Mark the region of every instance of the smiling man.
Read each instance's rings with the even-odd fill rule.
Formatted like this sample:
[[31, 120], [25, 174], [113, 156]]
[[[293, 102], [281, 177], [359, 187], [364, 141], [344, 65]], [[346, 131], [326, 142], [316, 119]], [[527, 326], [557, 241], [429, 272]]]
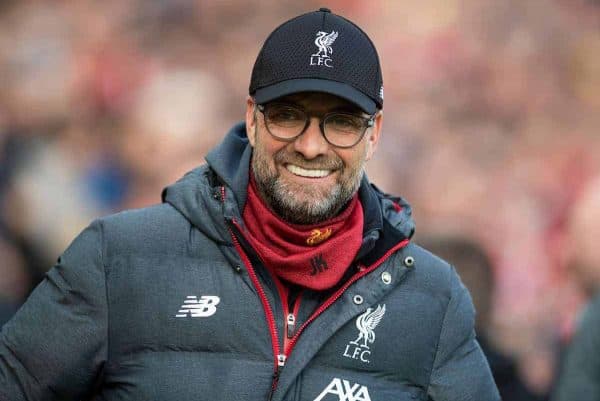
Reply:
[[414, 231], [409, 205], [403, 199], [384, 194], [370, 184], [364, 172], [365, 163], [374, 155], [383, 127], [383, 84], [377, 51], [368, 36], [353, 23], [325, 8], [296, 17], [277, 27], [265, 41], [253, 68], [245, 117], [207, 157], [207, 162], [164, 191], [162, 204], [98, 219], [76, 238], [15, 317], [3, 327], [0, 342], [0, 400], [146, 400], [403, 401], [414, 400], [455, 401], [496, 401], [499, 396], [474, 332], [474, 312], [470, 296], [451, 266], [410, 241]]

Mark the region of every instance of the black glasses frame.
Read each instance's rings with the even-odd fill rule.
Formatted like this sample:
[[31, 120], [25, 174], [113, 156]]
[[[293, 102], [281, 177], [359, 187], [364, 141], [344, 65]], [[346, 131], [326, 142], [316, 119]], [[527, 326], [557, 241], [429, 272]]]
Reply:
[[[310, 125], [310, 120], [312, 116], [319, 118], [319, 123], [320, 131], [327, 143], [334, 147], [345, 149], [351, 148], [357, 145], [363, 138], [368, 128], [373, 127], [376, 113], [367, 118], [350, 113], [340, 112], [331, 112], [321, 116], [316, 116], [307, 112], [305, 109], [294, 104], [274, 102], [275, 103], [257, 104], [256, 107], [265, 117], [265, 125], [270, 135], [279, 140], [287, 142], [292, 142], [302, 135]], [[306, 120], [305, 125], [299, 133], [292, 137], [281, 137], [272, 133], [266, 118], [266, 113], [271, 106], [284, 106], [299, 110], [306, 116]], [[356, 141], [351, 145], [338, 145], [331, 142], [325, 133], [325, 123], [330, 117], [343, 115], [361, 118], [363, 122], [363, 132], [358, 136]]]

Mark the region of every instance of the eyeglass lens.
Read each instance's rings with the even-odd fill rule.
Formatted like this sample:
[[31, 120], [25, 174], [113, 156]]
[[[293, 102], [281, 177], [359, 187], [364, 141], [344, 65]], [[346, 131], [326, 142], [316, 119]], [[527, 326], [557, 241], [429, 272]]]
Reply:
[[[292, 139], [301, 134], [308, 125], [310, 116], [303, 110], [293, 106], [282, 104], [270, 104], [265, 106], [264, 111], [265, 119], [269, 132], [276, 137], [283, 139]], [[328, 142], [336, 146], [347, 147], [354, 146], [362, 137], [367, 127], [366, 119], [365, 118], [347, 113], [332, 113], [326, 115], [322, 121], [323, 134]]]

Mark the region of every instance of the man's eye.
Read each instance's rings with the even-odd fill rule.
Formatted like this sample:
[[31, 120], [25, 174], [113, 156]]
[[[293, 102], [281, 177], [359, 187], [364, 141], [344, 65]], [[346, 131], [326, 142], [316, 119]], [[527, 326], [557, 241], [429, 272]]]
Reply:
[[335, 129], [342, 130], [359, 130], [362, 126], [360, 118], [351, 116], [341, 115], [337, 115], [331, 117], [328, 121], [328, 125]]
[[276, 110], [273, 110], [269, 115], [270, 120], [277, 122], [286, 122], [303, 121], [304, 119], [301, 112], [291, 109], [280, 109]]

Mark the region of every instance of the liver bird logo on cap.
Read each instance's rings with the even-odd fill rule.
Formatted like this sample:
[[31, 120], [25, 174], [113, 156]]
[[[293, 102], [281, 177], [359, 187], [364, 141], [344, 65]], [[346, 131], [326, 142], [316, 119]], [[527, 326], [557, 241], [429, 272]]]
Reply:
[[315, 44], [318, 48], [318, 52], [312, 55], [316, 57], [325, 57], [329, 58], [333, 51], [331, 46], [335, 41], [338, 36], [338, 32], [334, 31], [330, 33], [319, 31], [316, 35]]

